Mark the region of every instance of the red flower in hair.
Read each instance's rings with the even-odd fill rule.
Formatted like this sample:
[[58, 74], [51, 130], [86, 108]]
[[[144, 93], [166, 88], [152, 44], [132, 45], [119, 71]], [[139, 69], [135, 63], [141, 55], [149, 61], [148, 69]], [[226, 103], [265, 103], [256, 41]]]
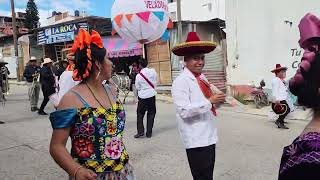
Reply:
[[99, 33], [93, 30], [91, 34], [91, 42], [98, 46], [99, 48], [103, 48], [103, 41]]
[[99, 33], [93, 30], [91, 34], [91, 35], [85, 30], [81, 28], [80, 29], [78, 34], [75, 38], [74, 43], [72, 47], [72, 52], [75, 53], [77, 49], [83, 50], [85, 47], [86, 46], [87, 47], [86, 51], [87, 59], [87, 66], [85, 71], [84, 74], [80, 75], [79, 76], [79, 71], [76, 69], [74, 69], [73, 75], [73, 79], [76, 81], [80, 81], [88, 77], [92, 68], [92, 61], [91, 52], [92, 54], [90, 47], [91, 43], [95, 44], [96, 45], [100, 48], [103, 48], [103, 42], [101, 37]]

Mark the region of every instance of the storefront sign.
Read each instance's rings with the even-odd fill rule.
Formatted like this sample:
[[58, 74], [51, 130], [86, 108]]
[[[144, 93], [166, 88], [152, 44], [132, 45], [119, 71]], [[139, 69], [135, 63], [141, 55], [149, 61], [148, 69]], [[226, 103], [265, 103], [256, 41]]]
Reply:
[[303, 50], [299, 48], [292, 48], [291, 51], [291, 56], [293, 59], [292, 65], [292, 69], [296, 69], [300, 66], [301, 60], [303, 54]]
[[108, 52], [108, 57], [110, 58], [125, 57], [134, 56], [138, 56], [142, 55], [143, 52], [142, 49], [130, 49], [132, 50], [120, 51], [114, 51]]
[[117, 37], [104, 37], [103, 40], [104, 47], [107, 49], [109, 59], [110, 58], [124, 57], [135, 56], [140, 56], [143, 54], [142, 45], [139, 43], [131, 43], [124, 39]]
[[46, 44], [50, 44], [64, 42], [73, 41], [76, 34], [78, 33], [79, 29], [79, 28], [83, 28], [87, 30], [88, 30], [88, 26], [87, 23], [78, 23], [76, 24], [69, 24], [53, 27], [42, 30], [38, 32], [38, 45]]

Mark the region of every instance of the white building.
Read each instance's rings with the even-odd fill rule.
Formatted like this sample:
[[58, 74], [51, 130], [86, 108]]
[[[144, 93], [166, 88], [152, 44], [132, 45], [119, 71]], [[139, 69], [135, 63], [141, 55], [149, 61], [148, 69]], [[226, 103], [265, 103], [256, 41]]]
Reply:
[[70, 15], [69, 12], [62, 12], [64, 13], [54, 11], [52, 12], [52, 16], [47, 18], [47, 21], [41, 26], [48, 26], [62, 23], [70, 21], [81, 18], [86, 17], [87, 17], [87, 15], [86, 11], [82, 11], [76, 10], [74, 13], [74, 15]]
[[298, 25], [301, 19], [306, 13], [310, 12], [320, 17], [320, 0], [261, 0], [226, 0], [226, 24], [228, 65], [227, 70], [227, 79], [229, 84], [234, 85], [247, 85], [253, 82], [257, 85], [263, 78], [266, 82], [267, 88], [271, 88], [271, 79], [273, 75], [270, 71], [279, 63], [289, 68], [287, 75], [288, 78], [292, 77], [296, 71], [304, 51], [300, 49], [298, 42], [299, 38], [299, 32]]
[[[225, 71], [226, 63], [226, 46], [225, 33], [222, 28], [225, 28], [225, 5], [224, 0], [181, 0], [181, 8], [182, 30], [182, 40], [185, 41], [188, 32], [193, 31], [197, 32], [201, 40], [207, 40], [216, 42], [218, 45], [214, 52], [206, 55], [206, 64], [204, 72], [210, 82], [217, 86], [220, 90], [225, 91], [226, 89], [226, 75]], [[183, 64], [183, 60], [171, 53], [171, 63], [172, 81], [180, 74]], [[174, 0], [169, 3], [169, 10], [171, 17], [173, 21], [177, 21], [177, 4]], [[178, 43], [177, 33], [177, 29], [175, 25], [175, 28], [171, 30], [170, 47], [171, 47]]]
[[[225, 20], [225, 0], [181, 0], [181, 15], [182, 21], [206, 21], [218, 18], [224, 20]], [[177, 20], [177, 16], [176, 13], [177, 9], [177, 5], [176, 0], [169, 0], [169, 11], [171, 14], [171, 18], [175, 21]]]

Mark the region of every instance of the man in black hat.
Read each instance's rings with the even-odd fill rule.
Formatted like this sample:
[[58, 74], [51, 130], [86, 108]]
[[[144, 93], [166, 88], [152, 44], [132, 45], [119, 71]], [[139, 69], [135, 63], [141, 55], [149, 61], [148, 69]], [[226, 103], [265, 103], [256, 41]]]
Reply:
[[30, 103], [32, 113], [39, 110], [37, 106], [38, 104], [40, 90], [40, 86], [39, 79], [40, 68], [37, 64], [37, 60], [35, 57], [31, 57], [31, 58], [28, 63], [28, 64], [25, 68], [23, 76], [24, 76], [27, 82], [28, 88], [28, 92]]

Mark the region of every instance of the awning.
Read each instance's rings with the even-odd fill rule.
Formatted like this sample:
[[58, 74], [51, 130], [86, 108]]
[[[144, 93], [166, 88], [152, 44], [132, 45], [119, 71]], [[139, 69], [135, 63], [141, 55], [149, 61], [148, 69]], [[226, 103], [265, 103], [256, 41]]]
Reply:
[[107, 38], [103, 38], [104, 47], [107, 49], [108, 55], [109, 58], [124, 57], [135, 56], [139, 56], [143, 54], [142, 45], [139, 43], [130, 43], [125, 40], [120, 38], [121, 37], [105, 37]]

